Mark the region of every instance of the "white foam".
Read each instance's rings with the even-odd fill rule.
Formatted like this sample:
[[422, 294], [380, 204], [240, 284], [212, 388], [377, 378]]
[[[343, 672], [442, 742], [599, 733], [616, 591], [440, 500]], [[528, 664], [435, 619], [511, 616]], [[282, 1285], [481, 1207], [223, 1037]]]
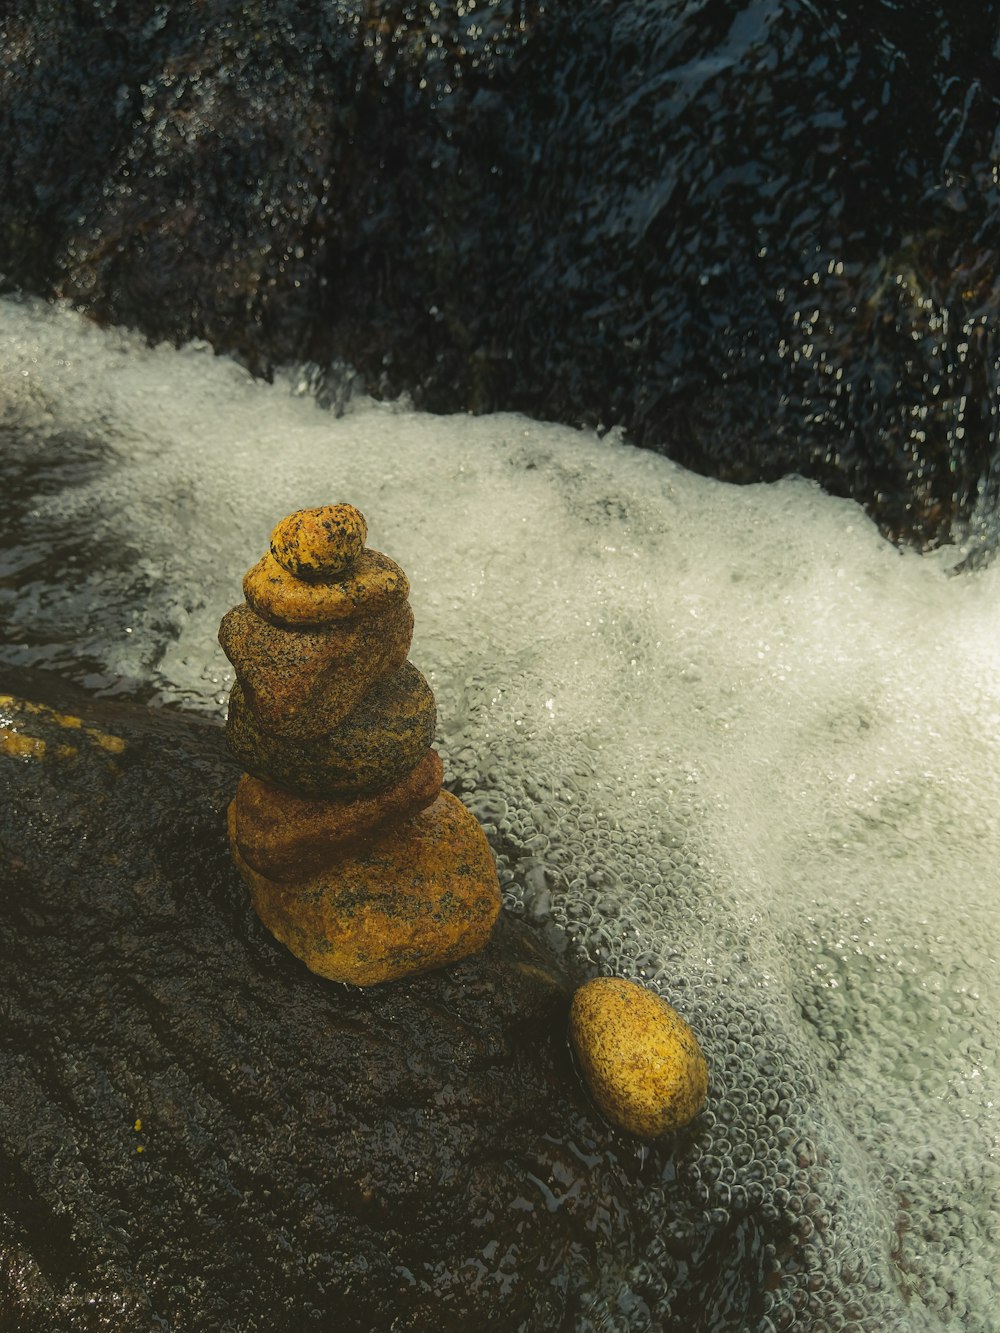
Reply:
[[114, 676], [152, 684], [161, 703], [217, 710], [232, 680], [215, 631], [278, 517], [303, 506], [347, 498], [367, 514], [371, 544], [393, 555], [410, 575], [416, 630], [411, 657], [434, 684], [447, 779], [482, 817], [498, 854], [508, 905], [551, 922], [605, 970], [644, 976], [680, 1007], [703, 1037], [713, 1076], [704, 1135], [688, 1166], [711, 1204], [739, 1208], [741, 1191], [782, 1203], [823, 1279], [809, 1295], [792, 1273], [770, 1298], [775, 1329], [802, 1303], [795, 1327], [989, 1331], [996, 1325], [998, 894], [1000, 855], [1000, 567], [950, 578], [955, 552], [922, 557], [890, 548], [858, 508], [800, 480], [738, 489], [693, 476], [648, 451], [515, 416], [438, 418], [367, 402], [336, 420], [285, 380], [268, 387], [204, 350], [149, 349], [132, 336], [97, 331], [66, 311], [3, 303], [0, 378], [7, 420], [50, 440], [69, 428], [107, 447], [102, 468], [75, 487], [36, 497], [32, 533], [76, 534], [86, 567], [62, 602], [49, 577], [28, 585], [18, 615], [41, 617], [53, 642], [86, 642], [99, 684]]

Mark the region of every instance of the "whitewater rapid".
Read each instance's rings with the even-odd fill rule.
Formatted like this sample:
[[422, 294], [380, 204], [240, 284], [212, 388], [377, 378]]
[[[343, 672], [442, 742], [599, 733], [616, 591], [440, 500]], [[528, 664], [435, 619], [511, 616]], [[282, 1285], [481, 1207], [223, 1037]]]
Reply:
[[[512, 416], [440, 418], [362, 399], [340, 419], [319, 409], [296, 373], [266, 385], [204, 347], [152, 347], [126, 333], [101, 331], [64, 308], [0, 301], [0, 435], [11, 489], [0, 579], [4, 664], [50, 668], [94, 689], [221, 715], [232, 677], [215, 632], [278, 517], [300, 507], [347, 499], [367, 515], [370, 541], [407, 570], [416, 625], [411, 657], [435, 689], [446, 780], [482, 818], [498, 857], [507, 909], [526, 913], [602, 971], [644, 977], [684, 1013], [701, 1037], [712, 1072], [705, 1132], [686, 1163], [710, 1208], [738, 1210], [775, 1198], [806, 1237], [814, 1326], [996, 1333], [997, 1286], [1000, 781], [1000, 566], [954, 575], [960, 550], [921, 555], [889, 546], [859, 508], [798, 479], [740, 489], [704, 479], [624, 442]], [[795, 1277], [771, 1297], [774, 1329], [804, 1284]]]

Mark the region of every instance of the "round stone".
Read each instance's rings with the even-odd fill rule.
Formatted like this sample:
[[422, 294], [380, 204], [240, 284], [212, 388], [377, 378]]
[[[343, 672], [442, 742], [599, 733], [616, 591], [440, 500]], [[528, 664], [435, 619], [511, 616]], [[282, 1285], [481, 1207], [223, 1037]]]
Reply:
[[389, 603], [406, 599], [409, 591], [408, 579], [400, 567], [383, 553], [365, 548], [350, 569], [335, 581], [309, 583], [292, 575], [268, 552], [244, 575], [243, 590], [247, 603], [259, 616], [273, 624], [293, 629], [320, 626], [352, 616], [370, 614]]
[[252, 870], [241, 857], [236, 841], [235, 811], [230, 807], [230, 839], [236, 866], [250, 889], [255, 910], [267, 929], [315, 974], [362, 987], [445, 966], [480, 950], [488, 940], [502, 903], [492, 852], [480, 825], [470, 811], [452, 794], [443, 791], [429, 807], [392, 827], [353, 854], [342, 856], [320, 872], [290, 883], [273, 881]]
[[348, 570], [362, 553], [367, 535], [367, 525], [363, 515], [352, 505], [343, 502], [296, 511], [278, 522], [271, 535], [270, 550], [277, 563], [296, 578], [308, 581], [334, 578]]
[[571, 1004], [570, 1037], [596, 1105], [612, 1122], [640, 1138], [652, 1139], [687, 1124], [701, 1109], [708, 1090], [708, 1069], [696, 1036], [684, 1019], [661, 997], [630, 980], [604, 977], [591, 980], [578, 989]]
[[400, 670], [380, 680], [340, 724], [317, 737], [306, 740], [283, 737], [268, 731], [249, 706], [238, 680], [231, 690], [226, 737], [231, 751], [243, 769], [254, 776], [299, 795], [322, 798], [359, 795], [375, 791], [399, 780], [422, 759], [433, 738], [436, 721], [436, 706], [431, 689], [419, 671], [408, 661]]

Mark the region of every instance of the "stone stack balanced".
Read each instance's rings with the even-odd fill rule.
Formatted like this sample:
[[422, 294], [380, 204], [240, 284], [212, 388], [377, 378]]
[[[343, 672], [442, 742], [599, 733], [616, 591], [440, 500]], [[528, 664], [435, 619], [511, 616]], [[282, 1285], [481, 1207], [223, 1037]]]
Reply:
[[276, 525], [269, 550], [244, 578], [245, 603], [230, 610], [221, 623], [219, 639], [236, 672], [226, 729], [230, 748], [245, 771], [229, 810], [229, 835], [236, 866], [249, 886], [258, 916], [276, 938], [320, 976], [364, 986], [444, 965], [478, 951], [489, 938], [501, 900], [493, 857], [480, 825], [459, 800], [441, 789], [442, 762], [430, 747], [437, 719], [434, 697], [423, 676], [407, 660], [413, 629], [407, 576], [389, 557], [365, 547], [368, 526], [357, 508], [341, 503], [295, 512]]

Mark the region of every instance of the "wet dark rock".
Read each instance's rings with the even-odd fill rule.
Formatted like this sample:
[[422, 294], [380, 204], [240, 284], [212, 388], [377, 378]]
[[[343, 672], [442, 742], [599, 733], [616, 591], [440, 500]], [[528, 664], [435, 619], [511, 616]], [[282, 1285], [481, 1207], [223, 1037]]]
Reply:
[[[228, 856], [223, 812], [238, 779], [218, 726], [184, 717], [88, 700], [36, 675], [6, 681], [0, 719], [0, 1327], [20, 1333], [196, 1329], [270, 1333], [314, 1327], [350, 1330], [595, 1329], [607, 1310], [625, 1311], [637, 1327], [695, 1331], [754, 1325], [765, 1284], [766, 1203], [737, 1214], [710, 1212], [680, 1185], [684, 1134], [644, 1153], [600, 1121], [574, 1077], [565, 1036], [570, 980], [526, 925], [505, 918], [484, 954], [437, 973], [365, 992], [321, 981], [276, 944], [258, 922]], [[646, 1278], [629, 1271], [644, 1258]]]
[[868, 505], [890, 535], [918, 542], [942, 538], [975, 501], [980, 480], [995, 488], [999, 190], [992, 163], [1000, 103], [996, 0], [970, 8], [920, 0], [826, 0], [750, 5], [731, 0], [660, 6], [604, 0], [499, 0], [476, 7], [453, 2], [257, 3], [211, 0], [193, 6], [16, 0], [6, 8], [5, 77], [0, 88], [0, 269], [12, 286], [66, 296], [101, 319], [135, 325], [155, 338], [205, 338], [264, 374], [280, 362], [307, 362], [321, 398], [339, 407], [354, 389], [411, 396], [429, 410], [514, 408], [563, 421], [614, 426], [694, 468], [740, 482], [799, 472]]

